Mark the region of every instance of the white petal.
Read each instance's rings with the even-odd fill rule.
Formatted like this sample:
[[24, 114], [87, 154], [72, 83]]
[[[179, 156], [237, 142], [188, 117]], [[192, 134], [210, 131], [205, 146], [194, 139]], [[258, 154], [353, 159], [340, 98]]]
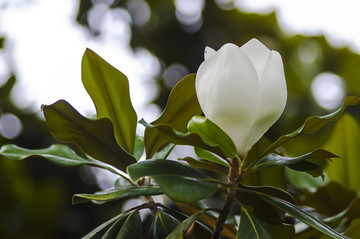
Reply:
[[211, 56], [217, 52], [213, 49], [207, 46], [205, 48], [204, 55], [204, 59], [206, 60]]
[[233, 140], [240, 155], [245, 153], [247, 142], [250, 135], [251, 126], [254, 121], [260, 98], [260, 91], [259, 80], [255, 69], [249, 58], [234, 44], [226, 44], [210, 58], [203, 62], [199, 67], [196, 78], [196, 91], [200, 105], [205, 115], [227, 133]]
[[287, 98], [287, 93], [286, 82], [284, 72], [283, 63], [281, 57], [279, 53], [272, 50], [266, 62], [262, 75], [260, 79], [261, 94], [261, 101], [256, 121], [254, 125], [252, 137], [253, 144], [257, 142], [266, 132], [278, 119], [281, 115], [285, 107]]
[[262, 73], [264, 66], [269, 54], [270, 54], [270, 50], [263, 44], [258, 40], [254, 38], [252, 39], [242, 46], [240, 48], [250, 59], [251, 61], [254, 65], [259, 77], [263, 74]]

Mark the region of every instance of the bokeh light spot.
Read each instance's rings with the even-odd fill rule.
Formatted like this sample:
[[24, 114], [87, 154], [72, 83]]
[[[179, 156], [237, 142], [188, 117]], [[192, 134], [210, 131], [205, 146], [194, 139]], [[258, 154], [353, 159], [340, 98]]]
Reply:
[[100, 32], [103, 20], [103, 19], [106, 14], [110, 9], [108, 5], [104, 3], [98, 3], [100, 4], [96, 4], [89, 10], [88, 15], [87, 17], [90, 29], [92, 30], [96, 33]]
[[188, 32], [195, 32], [201, 28], [203, 22], [202, 17], [202, 11], [204, 7], [205, 3], [204, 0], [175, 0], [176, 12], [176, 17], [180, 23], [184, 26], [184, 30]]
[[17, 137], [21, 132], [22, 128], [22, 124], [19, 118], [13, 114], [9, 113], [4, 113], [0, 118], [0, 132], [2, 136], [9, 139], [13, 139]]
[[133, 22], [136, 26], [142, 26], [146, 24], [149, 20], [151, 16], [151, 10], [149, 6], [145, 1], [141, 0], [133, 0], [129, 2], [127, 8], [132, 18]]
[[114, 0], [92, 0], [93, 4], [97, 4], [102, 3], [109, 5], [109, 6], [113, 4], [114, 2]]
[[164, 77], [164, 82], [166, 86], [170, 89], [171, 89], [184, 77], [189, 73], [189, 71], [186, 66], [185, 66], [181, 64], [174, 64], [170, 66], [169, 66], [165, 72]]
[[311, 88], [313, 96], [316, 102], [322, 107], [327, 110], [334, 110], [340, 106], [345, 96], [345, 85], [343, 79], [337, 75], [333, 73], [328, 72], [324, 72], [316, 76], [311, 84]]
[[234, 1], [232, 0], [216, 0], [216, 3], [221, 9], [226, 10], [231, 10], [235, 8], [234, 3]]
[[321, 47], [316, 41], [312, 40], [307, 40], [303, 42], [302, 43], [298, 49], [298, 54], [300, 61], [304, 64], [309, 64], [314, 62], [317, 58], [321, 56], [322, 52]]

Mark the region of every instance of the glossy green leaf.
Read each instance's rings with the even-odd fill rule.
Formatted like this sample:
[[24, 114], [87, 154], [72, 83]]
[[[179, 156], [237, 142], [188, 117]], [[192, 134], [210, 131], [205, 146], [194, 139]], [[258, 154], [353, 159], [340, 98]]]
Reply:
[[124, 214], [119, 214], [119, 215], [103, 223], [91, 231], [86, 235], [81, 238], [82, 239], [89, 239], [94, 238], [92, 237], [96, 236], [96, 234], [104, 229], [113, 223], [117, 220], [122, 217], [124, 217]]
[[306, 154], [296, 157], [287, 157], [279, 155], [272, 153], [266, 156], [257, 162], [254, 168], [258, 170], [272, 167], [282, 165], [286, 166], [294, 170], [304, 172], [308, 172], [315, 176], [319, 176], [323, 173], [322, 171], [322, 167], [317, 164], [308, 161], [313, 159], [326, 161], [332, 158], [338, 158], [340, 157], [330, 152], [323, 149], [316, 149], [316, 150]]
[[126, 76], [112, 66], [90, 49], [87, 49], [84, 54], [82, 60], [82, 81], [85, 88], [95, 104], [98, 119], [105, 118], [110, 119], [114, 127], [115, 137], [119, 145], [132, 155], [134, 149], [135, 133], [137, 125], [137, 116], [130, 99], [129, 88], [129, 84]]
[[292, 195], [285, 191], [275, 187], [267, 186], [252, 186], [244, 185], [240, 184], [237, 190], [237, 195], [238, 193], [241, 198], [242, 192], [252, 192], [258, 194], [265, 194], [267, 195], [276, 197], [291, 203], [294, 203], [294, 199], [292, 196]]
[[181, 222], [169, 214], [161, 211], [159, 212], [158, 212], [153, 222], [152, 223], [149, 233], [149, 239], [163, 239], [167, 237], [180, 223]]
[[111, 201], [120, 199], [136, 197], [141, 196], [145, 196], [158, 195], [163, 194], [162, 190], [158, 187], [152, 186], [144, 187], [146, 186], [139, 186], [135, 187], [129, 187], [121, 189], [115, 189], [107, 190], [95, 193], [96, 194], [75, 194], [73, 197], [73, 204], [82, 203], [90, 201], [90, 200], [103, 201], [108, 202], [106, 201]]
[[242, 238], [251, 239], [275, 239], [273, 233], [265, 223], [259, 219], [253, 214], [249, 212], [244, 208], [242, 208], [240, 217], [240, 221], [237, 235], [237, 239], [244, 239]]
[[275, 167], [264, 169], [257, 171], [254, 172], [250, 174], [242, 180], [243, 185], [258, 186], [271, 186], [286, 190], [285, 179], [284, 170], [285, 166], [278, 166], [280, 167]]
[[329, 183], [329, 179], [330, 178], [326, 177], [323, 179], [319, 177], [314, 178], [314, 177], [309, 174], [302, 172], [296, 171], [286, 167], [285, 169], [285, 173], [286, 179], [291, 185], [298, 189], [302, 190], [306, 189], [310, 191], [314, 191], [319, 187], [323, 186]]
[[[185, 131], [188, 123], [191, 118], [195, 115], [201, 115], [202, 111], [198, 102], [195, 90], [195, 74], [190, 74], [185, 77], [179, 82], [175, 86], [170, 93], [167, 105], [164, 111], [160, 117], [156, 120], [150, 124], [156, 125], [161, 124], [165, 124], [169, 125], [178, 131]], [[162, 136], [156, 129], [152, 128], [146, 128], [145, 133], [145, 143], [147, 158], [151, 158], [166, 141]]]
[[293, 204], [281, 199], [263, 194], [260, 197], [282, 210], [286, 212], [290, 215], [296, 218], [304, 223], [329, 236], [333, 238], [345, 239], [349, 239], [349, 238], [337, 232], [315, 217], [302, 210]]
[[185, 238], [182, 236], [187, 233], [189, 229], [197, 219], [204, 211], [201, 210], [187, 218], [187, 219], [181, 222], [171, 233], [171, 234], [166, 237], [166, 239], [181, 239]]
[[144, 176], [153, 176], [165, 174], [175, 175], [179, 175], [197, 178], [202, 178], [207, 179], [210, 177], [201, 171], [182, 163], [176, 161], [157, 159], [153, 160], [149, 160], [137, 163], [129, 166], [127, 170], [132, 180], [136, 181]]
[[226, 175], [228, 174], [228, 170], [226, 170], [222, 167], [219, 166], [215, 164], [204, 161], [197, 160], [193, 158], [189, 157], [184, 157], [186, 158], [180, 159], [186, 161], [188, 164], [196, 168], [204, 169], [215, 172], [220, 174], [224, 174]]
[[114, 133], [111, 121], [107, 119], [91, 120], [84, 117], [80, 114], [68, 103], [65, 101], [61, 100], [51, 105], [43, 106], [44, 114], [49, 128], [54, 137], [61, 141], [76, 143], [83, 151], [96, 159], [112, 165], [125, 172], [128, 165], [136, 162], [135, 158], [120, 147], [117, 143], [114, 137]]
[[162, 149], [161, 147], [155, 154], [154, 153], [153, 159], [167, 159], [169, 155], [175, 147], [177, 145], [170, 143], [168, 144], [167, 145], [165, 144]]
[[144, 138], [142, 136], [138, 136], [138, 134], [135, 138], [134, 150], [134, 154], [133, 154], [136, 160], [138, 161], [141, 157], [143, 155], [144, 149]]
[[312, 134], [318, 131], [322, 127], [326, 124], [332, 121], [335, 121], [341, 118], [346, 107], [351, 106], [357, 105], [360, 101], [360, 97], [349, 96], [345, 98], [343, 103], [340, 108], [336, 111], [330, 114], [323, 116], [314, 116], [308, 117], [305, 121], [303, 125], [293, 132], [289, 134], [282, 136], [273, 143], [261, 154], [259, 158], [262, 158], [277, 148], [287, 143], [296, 137], [300, 136], [302, 134]]
[[142, 225], [140, 215], [136, 212], [132, 212], [118, 219], [109, 229], [103, 236], [102, 239], [141, 239], [142, 237]]
[[214, 154], [208, 151], [201, 148], [195, 147], [194, 146], [194, 150], [198, 158], [199, 157], [200, 159], [204, 159], [211, 162], [222, 165], [228, 167], [230, 167], [229, 166], [228, 162]]
[[223, 130], [208, 119], [204, 117], [200, 116], [193, 116], [188, 125], [188, 131], [191, 133], [195, 133], [201, 137], [203, 141], [209, 145], [215, 146], [219, 146], [225, 154], [227, 158], [237, 158], [237, 152], [236, 147], [232, 140]]
[[186, 202], [194, 201], [209, 197], [215, 193], [217, 188], [217, 184], [208, 180], [211, 180], [206, 174], [199, 170], [187, 165], [174, 161], [158, 159], [156, 160], [150, 160], [131, 165], [127, 170], [132, 180], [136, 181], [144, 176], [150, 176], [158, 183], [163, 192], [173, 199]]
[[0, 151], [0, 155], [11, 160], [22, 160], [28, 158], [44, 158], [55, 164], [66, 167], [84, 165], [92, 166], [102, 168], [119, 175], [124, 177], [124, 174], [114, 167], [99, 161], [91, 159], [86, 159], [81, 157], [77, 154], [70, 148], [64, 145], [54, 144], [48, 148], [35, 150], [21, 148], [17, 146], [13, 145], [5, 145], [1, 147]]
[[217, 187], [217, 183], [196, 178], [179, 175], [174, 175], [165, 174], [161, 175], [151, 176], [159, 185], [164, 192], [171, 198], [175, 200], [186, 202], [191, 202], [200, 200], [212, 196], [216, 191]]
[[360, 192], [360, 175], [359, 171], [360, 167], [360, 162], [359, 158], [360, 154], [360, 149], [359, 145], [360, 139], [360, 126], [358, 122], [351, 116], [349, 114], [345, 114], [336, 124], [334, 130], [331, 135], [329, 141], [323, 147], [343, 157], [341, 160], [337, 160], [333, 163], [329, 164], [325, 171], [330, 179], [339, 183], [344, 187], [354, 190], [356, 192]]
[[149, 128], [156, 129], [161, 136], [170, 142], [177, 145], [189, 145], [205, 149], [218, 155], [223, 158], [226, 158], [225, 154], [219, 146], [215, 145], [210, 145], [204, 142], [200, 136], [198, 134], [187, 132], [186, 133], [178, 131], [174, 129], [170, 125], [166, 124], [159, 124], [155, 125], [147, 123], [147, 122], [142, 119], [138, 122]]
[[256, 162], [261, 159], [260, 156], [271, 144], [270, 140], [269, 140], [264, 136], [262, 136], [248, 152], [245, 158], [244, 159], [244, 167], [247, 168], [253, 167]]

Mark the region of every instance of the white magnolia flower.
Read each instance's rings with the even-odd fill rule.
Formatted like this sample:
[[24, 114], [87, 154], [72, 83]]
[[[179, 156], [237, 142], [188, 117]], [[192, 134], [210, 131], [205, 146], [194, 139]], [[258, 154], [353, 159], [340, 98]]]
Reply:
[[239, 155], [244, 155], [264, 134], [277, 120], [284, 110], [287, 98], [287, 90], [282, 59], [279, 53], [275, 51], [271, 51], [256, 39], [252, 39], [241, 47], [228, 43], [224, 45], [217, 51], [207, 47], [205, 49], [205, 60], [199, 67], [196, 77], [196, 92], [201, 107], [206, 117], [215, 123], [230, 136], [236, 146]]

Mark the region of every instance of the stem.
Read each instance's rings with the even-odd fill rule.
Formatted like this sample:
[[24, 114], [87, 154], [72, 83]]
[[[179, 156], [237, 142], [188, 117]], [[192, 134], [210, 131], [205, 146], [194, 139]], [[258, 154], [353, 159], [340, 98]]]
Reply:
[[239, 161], [236, 159], [232, 158], [230, 161], [233, 166], [229, 168], [228, 179], [229, 183], [231, 182], [235, 182], [239, 174]]
[[[152, 197], [153, 196], [143, 196], [145, 200], [147, 203], [148, 207], [153, 215], [156, 216], [156, 215], [158, 211], [157, 206], [155, 202]], [[145, 182], [145, 178], [141, 178], [143, 179], [138, 182], [138, 183], [140, 186], [144, 186]], [[147, 186], [150, 186], [150, 180], [152, 179], [148, 178], [147, 182]]]
[[231, 161], [234, 167], [230, 167], [228, 177], [229, 186], [227, 190], [226, 199], [225, 203], [215, 224], [214, 232], [213, 233], [211, 239], [217, 239], [219, 238], [222, 231], [229, 212], [234, 199], [236, 194], [236, 192], [238, 185], [237, 181], [238, 177], [239, 163], [237, 159], [232, 158]]

